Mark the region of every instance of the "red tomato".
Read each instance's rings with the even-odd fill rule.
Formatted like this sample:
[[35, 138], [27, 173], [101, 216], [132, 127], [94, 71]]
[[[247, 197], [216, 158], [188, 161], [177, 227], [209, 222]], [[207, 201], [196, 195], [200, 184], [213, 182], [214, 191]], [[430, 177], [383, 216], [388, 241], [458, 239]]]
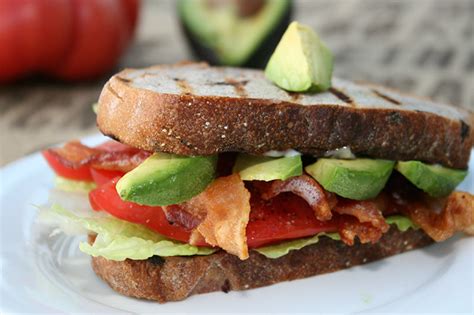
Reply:
[[101, 185], [105, 184], [109, 182], [113, 179], [117, 177], [122, 177], [125, 173], [121, 171], [107, 170], [100, 169], [90, 168], [90, 170], [92, 177], [94, 181], [97, 185]]
[[166, 236], [186, 243], [189, 240], [190, 232], [177, 225], [172, 225], [167, 221], [164, 213], [161, 207], [157, 207], [145, 206], [130, 202], [123, 201], [116, 191], [115, 186], [119, 178], [115, 178], [115, 179], [93, 190], [89, 194], [89, 198], [91, 205], [94, 210], [103, 210], [120, 219], [135, 223], [142, 224], [159, 233]]
[[247, 228], [247, 240], [249, 248], [256, 248], [273, 243], [285, 240], [311, 236], [321, 232], [332, 232], [337, 231], [338, 227], [335, 221], [321, 221], [317, 220], [313, 211], [306, 201], [299, 197], [291, 193], [284, 193], [275, 197], [268, 201], [265, 201], [256, 196], [252, 196], [250, 218]]
[[66, 178], [77, 180], [93, 180], [99, 185], [105, 183], [118, 176], [123, 176], [128, 171], [137, 166], [152, 153], [140, 150], [120, 143], [115, 141], [108, 141], [96, 147], [92, 148], [84, 145], [76, 141], [71, 141], [61, 148], [43, 150], [43, 155], [51, 167], [57, 174]]
[[[254, 196], [251, 201], [250, 221], [247, 227], [247, 242], [249, 248], [255, 248], [281, 241], [315, 235], [320, 232], [330, 232], [337, 231], [336, 222], [321, 222], [316, 219], [313, 211], [303, 199], [290, 193], [286, 193], [273, 198], [269, 203]], [[185, 242], [189, 239], [190, 232], [177, 224], [171, 225], [166, 218], [161, 207], [154, 207], [139, 205], [135, 203], [123, 201], [116, 191], [115, 186], [117, 178], [90, 192], [89, 197], [93, 210], [103, 210], [120, 219], [144, 225], [157, 232], [168, 237]]]
[[91, 174], [89, 165], [84, 165], [77, 167], [72, 167], [64, 163], [64, 159], [57, 154], [50, 150], [44, 150], [42, 153], [43, 156], [54, 171], [58, 175], [69, 179], [85, 181], [92, 181], [93, 179]]
[[32, 72], [41, 72], [69, 80], [92, 78], [109, 70], [114, 66], [130, 41], [135, 28], [139, 9], [139, 0], [49, 0], [45, 1], [31, 0], [0, 0], [0, 58], [0, 82], [10, 81]]
[[[37, 70], [62, 58], [66, 52], [70, 41], [72, 25], [72, 9], [68, 0], [52, 0], [48, 1], [26, 0], [0, 0], [0, 48], [0, 82], [9, 80], [32, 71]], [[47, 34], [47, 43], [45, 43], [45, 34]]]

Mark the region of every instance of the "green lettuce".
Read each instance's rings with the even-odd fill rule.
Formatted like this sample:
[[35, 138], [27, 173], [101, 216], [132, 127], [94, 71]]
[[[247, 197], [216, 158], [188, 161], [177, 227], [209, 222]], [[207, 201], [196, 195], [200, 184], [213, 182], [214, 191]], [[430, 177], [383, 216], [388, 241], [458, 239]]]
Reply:
[[318, 243], [320, 237], [325, 236], [330, 238], [334, 240], [340, 240], [340, 237], [338, 233], [325, 233], [323, 232], [311, 237], [307, 238], [298, 239], [285, 242], [274, 245], [267, 246], [255, 249], [254, 250], [267, 257], [273, 259], [281, 257], [287, 254], [292, 250], [298, 250], [304, 247], [314, 244]]
[[92, 110], [96, 115], [98, 112], [98, 106], [99, 106], [98, 102], [93, 103], [91, 106]]
[[399, 215], [394, 215], [386, 218], [386, 222], [391, 225], [393, 224], [397, 226], [398, 230], [402, 231], [403, 232], [407, 231], [410, 228], [415, 229], [415, 230], [419, 228], [412, 220], [407, 217]]
[[50, 216], [56, 216], [59, 222], [66, 222], [71, 225], [75, 225], [97, 234], [96, 240], [93, 245], [84, 242], [80, 244], [80, 250], [94, 257], [101, 256], [110, 260], [122, 261], [128, 258], [136, 260], [143, 260], [155, 255], [162, 256], [178, 256], [209, 255], [217, 250], [205, 247], [199, 247], [169, 239], [141, 225], [132, 223], [111, 217], [82, 217], [78, 216], [58, 205], [54, 204], [49, 210]]
[[[272, 258], [273, 259], [281, 257], [287, 254], [292, 250], [298, 250], [310, 245], [318, 243], [320, 237], [323, 236], [329, 237], [334, 240], [340, 240], [340, 235], [337, 233], [320, 233], [312, 237], [299, 239], [288, 241], [274, 245], [267, 246], [256, 249], [253, 249], [268, 258]], [[391, 225], [394, 224], [400, 231], [405, 232], [410, 228], [415, 229], [420, 228], [407, 217], [399, 215], [395, 215], [386, 218], [386, 222]]]
[[[54, 203], [50, 210], [40, 212], [40, 217], [46, 218], [49, 224], [53, 223], [62, 227], [67, 226], [69, 231], [89, 231], [97, 234], [96, 239], [93, 245], [84, 242], [80, 244], [80, 251], [95, 257], [100, 256], [110, 260], [122, 261], [128, 258], [136, 260], [143, 260], [155, 255], [162, 256], [181, 256], [208, 255], [214, 253], [218, 249], [199, 247], [169, 239], [141, 225], [132, 223], [109, 216], [99, 216], [94, 212], [89, 215], [83, 215], [69, 211]], [[341, 240], [338, 233], [323, 233], [310, 237], [297, 239], [263, 247], [253, 250], [268, 258], [275, 259], [283, 256], [294, 250], [298, 250], [310, 245], [318, 243], [320, 237], [328, 237], [334, 240]], [[400, 231], [405, 232], [410, 228], [419, 229], [408, 217], [397, 215], [386, 218], [386, 222], [397, 227]]]
[[96, 188], [96, 184], [94, 182], [90, 181], [85, 181], [71, 180], [60, 176], [56, 176], [55, 179], [55, 183], [54, 183], [56, 188], [63, 191], [74, 192], [82, 192], [87, 193], [95, 188]]

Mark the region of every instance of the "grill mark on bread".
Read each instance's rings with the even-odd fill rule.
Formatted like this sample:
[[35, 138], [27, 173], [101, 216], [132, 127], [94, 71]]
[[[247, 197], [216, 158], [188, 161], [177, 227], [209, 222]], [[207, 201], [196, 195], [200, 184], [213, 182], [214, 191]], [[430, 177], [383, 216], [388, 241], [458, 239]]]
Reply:
[[243, 81], [239, 81], [231, 78], [226, 78], [225, 80], [228, 84], [233, 86], [235, 93], [242, 98], [246, 98], [247, 96], [247, 92], [245, 88], [245, 86], [248, 82], [248, 80]]
[[230, 78], [225, 78], [225, 80], [212, 83], [210, 84], [219, 86], [220, 85], [227, 86], [231, 86], [233, 87], [235, 92], [238, 96], [242, 98], [246, 98], [248, 95], [245, 86], [249, 81], [250, 80], [241, 80], [241, 81]]
[[176, 78], [172, 78], [176, 83], [180, 90], [181, 90], [182, 94], [186, 94], [189, 95], [193, 94], [193, 90], [189, 83], [184, 79]]
[[382, 93], [383, 92], [377, 91], [379, 90], [372, 89], [372, 91], [374, 94], [375, 95], [395, 105], [400, 106], [402, 105], [402, 103], [387, 95]]
[[132, 82], [130, 79], [122, 77], [123, 76], [117, 76], [117, 79], [123, 82], [127, 83]]
[[122, 97], [115, 91], [109, 83], [106, 84], [107, 91], [108, 89], [111, 93], [112, 94], [117, 98], [123, 101]]
[[349, 105], [354, 106], [355, 106], [355, 104], [351, 97], [346, 94], [343, 92], [333, 87], [331, 87], [328, 91], [338, 98], [340, 100]]

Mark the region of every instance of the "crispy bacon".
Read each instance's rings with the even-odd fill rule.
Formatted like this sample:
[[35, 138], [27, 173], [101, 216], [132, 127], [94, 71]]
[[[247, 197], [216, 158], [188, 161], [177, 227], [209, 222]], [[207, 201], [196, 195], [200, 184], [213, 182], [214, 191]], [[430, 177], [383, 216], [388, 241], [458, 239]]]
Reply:
[[360, 201], [344, 199], [340, 198], [332, 211], [342, 215], [336, 219], [339, 221], [339, 232], [341, 236], [341, 240], [348, 245], [353, 245], [355, 237], [357, 236], [361, 243], [376, 243], [381, 238], [383, 234], [389, 230], [390, 226], [386, 223], [384, 218], [376, 203], [372, 201]]
[[360, 222], [356, 217], [345, 215], [343, 215], [337, 218], [339, 222], [339, 229], [338, 231], [341, 237], [341, 240], [346, 244], [350, 246], [354, 245], [354, 242], [356, 235], [361, 243], [376, 243], [388, 229], [388, 224], [386, 230], [375, 226], [367, 222]]
[[472, 235], [474, 234], [474, 196], [468, 193], [462, 192], [454, 192], [445, 199], [437, 199], [425, 197], [423, 201], [411, 202], [400, 209], [427, 233], [430, 237], [436, 241], [443, 241], [452, 236], [455, 232], [462, 231]]
[[99, 146], [94, 148], [84, 145], [78, 141], [70, 141], [60, 148], [54, 148], [47, 150], [51, 153], [59, 157], [62, 164], [71, 168], [78, 168], [85, 165], [90, 165], [97, 169], [103, 169], [127, 172], [133, 169], [151, 155], [151, 153], [119, 143], [115, 141], [109, 141]]
[[74, 140], [66, 143], [63, 147], [48, 149], [52, 154], [57, 156], [61, 158], [61, 161], [65, 166], [73, 168], [78, 168], [91, 162], [94, 158], [97, 153], [97, 150], [84, 145], [78, 141]]
[[[263, 199], [270, 199], [284, 192], [291, 192], [303, 198], [315, 209], [315, 214], [320, 214], [321, 203], [325, 203], [332, 213], [332, 217], [329, 221], [335, 224], [343, 242], [348, 245], [353, 245], [357, 237], [361, 243], [376, 243], [389, 229], [389, 225], [385, 222], [384, 215], [402, 213], [408, 216], [436, 241], [445, 240], [458, 231], [463, 231], [474, 234], [474, 223], [473, 196], [467, 193], [454, 192], [447, 199], [438, 199], [430, 198], [420, 191], [393, 187], [383, 192], [373, 200], [363, 201], [348, 200], [325, 192], [318, 184], [314, 185], [303, 176], [284, 181], [264, 182], [253, 182], [248, 186], [252, 194], [258, 194]], [[223, 217], [221, 211], [225, 212], [227, 208], [227, 203], [221, 201], [214, 211], [217, 211], [216, 219], [208, 219], [206, 224], [195, 230], [191, 239], [198, 240], [205, 239], [208, 243], [225, 248], [232, 248], [234, 253], [240, 253], [240, 257], [244, 257], [243, 245], [243, 230], [247, 223], [242, 218], [234, 214]], [[196, 222], [205, 220], [203, 214], [213, 201], [201, 196], [188, 203], [186, 210], [199, 219], [195, 222], [183, 216], [177, 221], [184, 221], [189, 228], [197, 226]], [[225, 222], [230, 226], [233, 219], [241, 229], [240, 235], [234, 228], [234, 234], [239, 236], [238, 241], [233, 243], [222, 236], [223, 241], [219, 241], [215, 235], [218, 230], [218, 222]], [[236, 195], [234, 184], [223, 188], [215, 189], [212, 198], [216, 198], [221, 194]], [[189, 211], [189, 205], [193, 205], [193, 211]], [[319, 200], [315, 197], [321, 197], [322, 192], [323, 196]], [[205, 233], [201, 230], [205, 226]], [[189, 222], [194, 222], [191, 226]], [[247, 205], [243, 208], [247, 209]]]
[[245, 187], [243, 182], [237, 174], [218, 178], [209, 185], [205, 191], [186, 202], [179, 205], [186, 211], [202, 221], [195, 230], [200, 234], [193, 233], [190, 241], [195, 241], [202, 236], [208, 244], [222, 248], [228, 252], [237, 256], [241, 259], [245, 259], [249, 258], [246, 234], [246, 227], [249, 221], [250, 205], [250, 193]]
[[119, 171], [128, 172], [132, 170], [140, 164], [153, 153], [133, 148], [132, 148], [130, 150], [122, 152], [100, 152], [96, 157], [91, 164], [91, 166], [98, 169], [115, 170]]
[[359, 222], [364, 223], [369, 223], [375, 228], [380, 229], [384, 233], [389, 230], [389, 225], [386, 223], [382, 213], [374, 202], [370, 201], [360, 201], [344, 199], [341, 198], [338, 202], [336, 206], [332, 211], [342, 214], [353, 216], [357, 218]]
[[334, 206], [337, 201], [335, 195], [324, 190], [314, 179], [306, 175], [300, 175], [302, 176], [293, 177], [284, 181], [280, 180], [276, 180], [268, 183], [264, 182], [257, 182], [254, 184], [260, 192], [263, 199], [268, 200], [284, 192], [291, 192], [301, 197], [310, 205], [314, 212], [317, 219], [321, 221], [326, 221], [332, 218], [331, 207]]
[[165, 214], [166, 218], [170, 224], [177, 224], [183, 227], [188, 230], [192, 230], [196, 228], [201, 222], [203, 218], [199, 218], [185, 210], [183, 206], [179, 205], [170, 205], [168, 206], [163, 206], [162, 209]]

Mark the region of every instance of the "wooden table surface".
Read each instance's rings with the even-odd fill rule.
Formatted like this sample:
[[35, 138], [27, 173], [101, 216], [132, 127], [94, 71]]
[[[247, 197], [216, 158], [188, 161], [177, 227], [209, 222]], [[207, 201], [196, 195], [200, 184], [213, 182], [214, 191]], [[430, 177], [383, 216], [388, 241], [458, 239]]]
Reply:
[[[404, 91], [430, 97], [435, 100], [474, 110], [474, 0], [404, 0], [396, 1], [364, 0], [296, 0], [295, 19], [314, 27], [336, 55], [335, 75], [355, 80], [372, 81], [398, 88]], [[55, 143], [95, 133], [95, 118], [90, 106], [97, 98], [108, 75], [93, 82], [72, 84], [35, 80], [30, 80], [12, 85], [0, 87], [0, 166]], [[141, 20], [136, 39], [116, 70], [125, 67], [140, 67], [154, 64], [171, 63], [192, 58], [188, 51], [177, 23], [174, 2], [170, 0], [143, 1]]]

